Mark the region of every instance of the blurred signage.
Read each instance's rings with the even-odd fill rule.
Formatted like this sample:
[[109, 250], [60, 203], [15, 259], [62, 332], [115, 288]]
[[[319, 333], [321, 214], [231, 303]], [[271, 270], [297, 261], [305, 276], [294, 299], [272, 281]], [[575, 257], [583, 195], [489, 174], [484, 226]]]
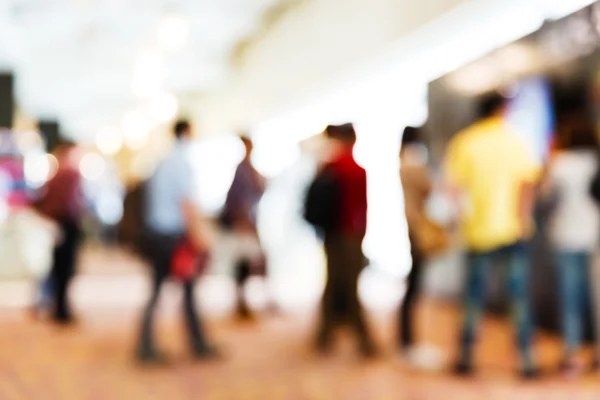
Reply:
[[18, 206], [27, 204], [28, 200], [28, 194], [25, 180], [24, 167], [24, 160], [18, 149], [14, 136], [14, 132], [10, 130], [0, 130], [0, 200], [10, 206]]
[[543, 51], [547, 53], [551, 58], [561, 61], [568, 61], [580, 57], [589, 55], [600, 47], [600, 2], [597, 2], [571, 15], [557, 21], [547, 22], [538, 33], [539, 37], [539, 41]]

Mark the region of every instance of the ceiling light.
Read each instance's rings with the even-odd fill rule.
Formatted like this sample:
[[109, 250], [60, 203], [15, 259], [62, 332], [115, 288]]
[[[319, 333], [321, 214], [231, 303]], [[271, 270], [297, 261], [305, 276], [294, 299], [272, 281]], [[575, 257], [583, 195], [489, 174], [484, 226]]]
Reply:
[[81, 175], [86, 179], [92, 181], [97, 180], [102, 177], [105, 171], [106, 167], [106, 162], [99, 154], [95, 153], [87, 153], [82, 157], [80, 162], [79, 167]]
[[147, 49], [140, 54], [137, 59], [134, 68], [134, 74], [131, 88], [135, 96], [139, 98], [147, 98], [152, 96], [159, 92], [162, 85], [164, 66], [163, 60], [159, 52], [153, 49]]
[[157, 37], [159, 44], [165, 48], [172, 50], [182, 49], [188, 42], [190, 33], [190, 28], [187, 19], [176, 15], [172, 15], [165, 18], [159, 27]]
[[141, 112], [137, 110], [128, 112], [123, 118], [122, 123], [122, 131], [126, 146], [133, 150], [137, 150], [145, 146], [148, 141], [150, 131], [152, 128], [151, 124], [147, 117]]
[[170, 121], [174, 119], [178, 112], [179, 106], [177, 98], [171, 94], [164, 94], [157, 96], [150, 101], [147, 107], [147, 113], [150, 118], [158, 123], [165, 123]]
[[112, 126], [108, 126], [101, 130], [96, 136], [96, 144], [99, 150], [104, 154], [108, 155], [112, 155], [117, 153], [121, 150], [123, 143], [123, 139], [121, 133], [117, 127]]
[[32, 151], [24, 155], [24, 175], [26, 183], [33, 188], [38, 188], [40, 187], [51, 178], [55, 171], [52, 169], [56, 167], [53, 163], [52, 156], [39, 151]]

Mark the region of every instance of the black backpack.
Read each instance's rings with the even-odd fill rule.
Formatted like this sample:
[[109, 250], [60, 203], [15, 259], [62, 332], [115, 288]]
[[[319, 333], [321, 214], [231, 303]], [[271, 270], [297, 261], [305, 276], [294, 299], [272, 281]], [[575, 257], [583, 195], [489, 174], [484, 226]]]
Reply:
[[326, 169], [315, 177], [306, 194], [304, 205], [304, 219], [317, 230], [318, 234], [324, 234], [335, 230], [339, 224], [339, 207], [340, 195], [339, 184], [333, 172], [333, 171]]

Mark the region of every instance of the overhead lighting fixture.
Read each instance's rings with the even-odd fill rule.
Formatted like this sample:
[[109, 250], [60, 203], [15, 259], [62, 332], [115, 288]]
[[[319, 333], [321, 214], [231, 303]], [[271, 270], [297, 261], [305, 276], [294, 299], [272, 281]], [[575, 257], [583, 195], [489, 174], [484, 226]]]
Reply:
[[93, 181], [100, 179], [104, 173], [106, 169], [106, 163], [104, 159], [99, 154], [95, 153], [86, 153], [81, 159], [79, 165], [79, 169], [81, 174], [84, 178], [88, 180]]
[[128, 112], [123, 118], [122, 123], [122, 132], [126, 146], [132, 150], [138, 150], [146, 145], [149, 139], [149, 134], [152, 128], [151, 123], [147, 117], [143, 113], [138, 110]]
[[160, 91], [162, 83], [164, 68], [164, 62], [159, 52], [154, 49], [145, 49], [138, 57], [135, 63], [133, 80], [131, 87], [133, 94], [140, 99], [145, 99], [151, 97]]
[[30, 187], [34, 188], [38, 188], [40, 187], [55, 175], [58, 168], [58, 163], [56, 159], [53, 155], [44, 153], [40, 151], [32, 151], [25, 154], [24, 159], [24, 172], [25, 180]]
[[483, 93], [496, 87], [500, 81], [500, 72], [492, 65], [483, 61], [478, 62], [466, 67], [451, 74], [449, 78], [449, 83], [452, 88], [466, 95], [475, 95]]
[[113, 155], [119, 152], [123, 145], [123, 139], [121, 133], [117, 127], [112, 126], [108, 126], [101, 130], [96, 136], [96, 145], [101, 152], [106, 155]]
[[178, 15], [170, 15], [165, 18], [160, 25], [157, 34], [157, 39], [160, 45], [165, 48], [171, 50], [177, 50], [183, 48], [188, 43], [190, 34], [190, 27], [186, 18]]
[[179, 108], [178, 99], [173, 95], [168, 93], [155, 96], [147, 105], [146, 110], [149, 118], [158, 123], [166, 123], [172, 121], [177, 115]]

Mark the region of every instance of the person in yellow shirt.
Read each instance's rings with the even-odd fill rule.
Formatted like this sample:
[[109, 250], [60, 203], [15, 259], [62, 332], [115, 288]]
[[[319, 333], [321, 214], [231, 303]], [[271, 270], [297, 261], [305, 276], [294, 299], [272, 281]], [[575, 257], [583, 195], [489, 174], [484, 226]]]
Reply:
[[531, 353], [531, 342], [533, 330], [529, 301], [528, 282], [529, 259], [527, 243], [534, 229], [532, 218], [535, 187], [540, 168], [525, 142], [502, 118], [505, 111], [506, 101], [501, 96], [494, 94], [483, 100], [481, 111], [483, 119], [458, 134], [451, 140], [446, 154], [445, 169], [451, 192], [459, 207], [462, 231], [467, 249], [466, 293], [464, 325], [461, 340], [461, 353], [454, 372], [464, 376], [473, 372], [472, 353], [476, 330], [482, 312], [487, 272], [497, 259], [507, 264], [508, 284], [517, 331], [517, 340], [522, 359], [521, 374], [525, 379], [537, 376]]

